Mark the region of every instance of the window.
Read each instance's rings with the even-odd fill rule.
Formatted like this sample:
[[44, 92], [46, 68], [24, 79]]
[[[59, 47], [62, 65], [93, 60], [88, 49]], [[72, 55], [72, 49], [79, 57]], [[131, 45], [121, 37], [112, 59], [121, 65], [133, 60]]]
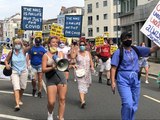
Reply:
[[108, 15], [106, 14], [103, 15], [104, 20], [106, 20], [108, 17]]
[[44, 27], [44, 30], [48, 29], [47, 28], [46, 24]]
[[93, 35], [93, 29], [92, 28], [88, 28], [88, 37], [92, 37]]
[[96, 30], [97, 34], [99, 31], [99, 27], [97, 27]]
[[98, 22], [99, 18], [99, 15], [96, 15], [96, 19]]
[[103, 1], [103, 7], [107, 6], [107, 1]]
[[120, 13], [114, 13], [114, 19], [118, 18]]
[[99, 4], [100, 3], [96, 2], [96, 8], [99, 8]]
[[51, 25], [48, 25], [48, 29], [51, 30]]
[[92, 4], [88, 4], [88, 13], [92, 13]]
[[104, 32], [107, 32], [108, 30], [108, 26], [104, 26]]
[[119, 25], [117, 29], [117, 26], [114, 26], [114, 31], [120, 31], [120, 27]]
[[119, 5], [120, 3], [120, 1], [118, 0], [114, 0], [114, 5]]
[[88, 19], [88, 25], [92, 25], [92, 16], [89, 16]]

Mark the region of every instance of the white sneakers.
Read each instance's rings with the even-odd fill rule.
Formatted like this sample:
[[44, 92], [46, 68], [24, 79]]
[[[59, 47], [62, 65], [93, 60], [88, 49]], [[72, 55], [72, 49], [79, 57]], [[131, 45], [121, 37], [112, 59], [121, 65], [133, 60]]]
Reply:
[[149, 84], [148, 80], [146, 80], [145, 83], [148, 84]]
[[47, 120], [53, 120], [53, 111], [50, 115], [49, 111], [48, 114]]

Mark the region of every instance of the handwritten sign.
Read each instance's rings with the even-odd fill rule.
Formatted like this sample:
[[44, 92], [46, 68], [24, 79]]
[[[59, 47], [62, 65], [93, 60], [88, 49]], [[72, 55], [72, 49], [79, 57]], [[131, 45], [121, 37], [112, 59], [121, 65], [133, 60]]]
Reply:
[[160, 47], [160, 0], [154, 9], [145, 23], [142, 27], [140, 31], [143, 33], [156, 44]]
[[82, 15], [66, 15], [65, 17], [64, 32], [64, 36], [67, 37], [80, 37], [81, 36], [82, 22]]
[[35, 38], [38, 37], [42, 38], [42, 32], [35, 32]]
[[105, 44], [104, 43], [104, 37], [98, 36], [100, 37], [96, 37], [95, 40], [95, 45], [97, 46]]
[[1, 60], [0, 61], [3, 62], [4, 62], [7, 56], [10, 51], [9, 49], [4, 48], [2, 51]]
[[43, 8], [41, 7], [36, 7], [22, 6], [22, 14], [21, 29], [24, 30], [42, 30], [43, 13]]
[[112, 55], [118, 48], [118, 46], [116, 45], [111, 45], [110, 48], [110, 54]]

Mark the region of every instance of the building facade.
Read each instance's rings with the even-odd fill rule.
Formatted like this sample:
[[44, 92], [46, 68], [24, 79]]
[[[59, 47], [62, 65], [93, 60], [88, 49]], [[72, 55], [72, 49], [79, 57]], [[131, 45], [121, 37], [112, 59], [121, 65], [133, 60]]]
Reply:
[[0, 41], [4, 40], [3, 39], [3, 20], [0, 20]]
[[12, 38], [17, 36], [17, 29], [20, 29], [21, 25], [20, 27], [21, 23], [21, 17], [20, 13], [16, 13], [16, 14], [8, 18], [4, 19], [3, 24], [3, 40], [10, 41], [12, 40]]
[[85, 37], [90, 40], [94, 40], [96, 36], [103, 36], [106, 38], [111, 38], [115, 39], [119, 38], [121, 32], [120, 31], [120, 26], [119, 28], [120, 22], [120, 21], [118, 17], [120, 12], [120, 4], [119, 0], [84, 0], [85, 2], [85, 8], [84, 21]]
[[[121, 31], [128, 31], [132, 32], [134, 42], [138, 45], [140, 45], [141, 42], [145, 42], [146, 44], [146, 46], [150, 47], [154, 45], [155, 44], [145, 36], [140, 30], [154, 8], [158, 2], [160, 0], [121, 0], [121, 8], [120, 19], [120, 23]], [[152, 56], [156, 57], [160, 56], [159, 52], [156, 53]]]

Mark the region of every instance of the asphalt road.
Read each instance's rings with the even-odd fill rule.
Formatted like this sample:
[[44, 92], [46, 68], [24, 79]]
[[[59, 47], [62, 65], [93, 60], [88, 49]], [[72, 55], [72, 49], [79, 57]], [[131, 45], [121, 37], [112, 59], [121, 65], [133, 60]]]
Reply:
[[[120, 119], [121, 104], [119, 95], [117, 91], [115, 95], [111, 92], [111, 88], [110, 87], [106, 85], [106, 81], [104, 77], [103, 82], [104, 83], [100, 84], [98, 82], [98, 78], [97, 76], [93, 76], [93, 84], [92, 84], [86, 97], [86, 104], [87, 104], [85, 109], [81, 109], [80, 107], [79, 96], [77, 86], [77, 82], [74, 82], [72, 75], [71, 76], [68, 83], [68, 91], [66, 101], [66, 103], [65, 120], [109, 120]], [[41, 120], [45, 120], [47, 117], [47, 109], [46, 107], [47, 103], [47, 99], [46, 94], [44, 89], [43, 92], [43, 96], [42, 98], [32, 97], [31, 94], [32, 90], [31, 83], [32, 82], [28, 81], [28, 85], [24, 95], [23, 97], [23, 101], [24, 105], [22, 106], [20, 111], [16, 112], [14, 110], [15, 102], [14, 104], [14, 99], [11, 82], [8, 80], [0, 80], [0, 120], [21, 120], [19, 119], [25, 120], [32, 119]], [[151, 78], [149, 80], [150, 84], [145, 84], [142, 76], [141, 92], [141, 96], [140, 99], [139, 108], [137, 112], [136, 117], [137, 120], [152, 119], [156, 120], [160, 119], [160, 89], [156, 83], [155, 79]], [[56, 104], [54, 112], [54, 117], [56, 120], [57, 112], [57, 104]]]

